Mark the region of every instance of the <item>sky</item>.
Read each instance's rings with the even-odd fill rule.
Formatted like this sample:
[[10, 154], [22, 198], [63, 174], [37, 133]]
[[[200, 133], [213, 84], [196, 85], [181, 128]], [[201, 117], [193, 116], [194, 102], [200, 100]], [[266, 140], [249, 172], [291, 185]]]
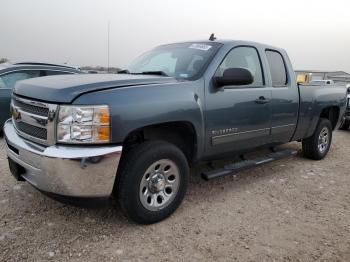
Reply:
[[194, 40], [208, 39], [212, 32], [219, 39], [247, 40], [265, 43], [286, 49], [295, 69], [332, 70], [342, 70], [350, 73], [350, 2], [345, 0], [334, 0], [330, 1], [294, 0], [283, 1], [263, 0], [258, 1], [246, 0], [123, 0], [0, 0], [0, 58], [5, 57], [15, 61], [39, 61], [77, 65], [108, 66], [108, 22], [110, 26], [110, 66], [124, 68], [137, 56], [155, 46], [166, 43]]

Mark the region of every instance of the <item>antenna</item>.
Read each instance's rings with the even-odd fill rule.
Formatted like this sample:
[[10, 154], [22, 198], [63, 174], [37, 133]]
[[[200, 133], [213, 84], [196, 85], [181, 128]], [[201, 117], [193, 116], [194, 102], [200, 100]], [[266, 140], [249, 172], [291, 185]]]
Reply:
[[107, 71], [109, 74], [110, 60], [110, 21], [108, 20], [107, 36]]
[[209, 40], [211, 41], [215, 41], [217, 39], [214, 35], [214, 34], [213, 32], [210, 36]]

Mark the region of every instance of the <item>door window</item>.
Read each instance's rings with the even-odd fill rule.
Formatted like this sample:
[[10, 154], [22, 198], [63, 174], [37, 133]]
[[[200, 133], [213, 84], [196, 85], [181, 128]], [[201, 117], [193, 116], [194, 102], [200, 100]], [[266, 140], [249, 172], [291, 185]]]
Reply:
[[12, 89], [17, 81], [23, 80], [40, 76], [40, 70], [24, 70], [22, 71], [12, 72], [1, 76], [2, 82], [5, 84], [6, 88], [10, 88]]
[[260, 59], [256, 49], [251, 47], [242, 46], [244, 47], [238, 47], [231, 50], [227, 55], [219, 67], [217, 71], [216, 76], [222, 76], [225, 70], [229, 68], [244, 68], [250, 71], [254, 78], [253, 83], [247, 86], [256, 87], [260, 87], [264, 85], [263, 75], [262, 70]]

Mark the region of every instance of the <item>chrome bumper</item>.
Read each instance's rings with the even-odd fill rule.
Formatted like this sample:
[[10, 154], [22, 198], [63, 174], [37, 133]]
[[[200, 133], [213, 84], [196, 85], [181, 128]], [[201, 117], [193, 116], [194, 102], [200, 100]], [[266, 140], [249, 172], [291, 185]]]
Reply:
[[54, 146], [44, 147], [24, 139], [17, 134], [11, 119], [4, 123], [4, 133], [7, 145], [6, 149], [8, 157], [24, 168], [25, 172], [21, 175], [24, 179], [35, 187], [46, 192], [71, 197], [103, 197], [110, 196], [112, 192], [118, 166], [122, 151], [122, 146], [102, 146], [98, 147], [84, 146]]

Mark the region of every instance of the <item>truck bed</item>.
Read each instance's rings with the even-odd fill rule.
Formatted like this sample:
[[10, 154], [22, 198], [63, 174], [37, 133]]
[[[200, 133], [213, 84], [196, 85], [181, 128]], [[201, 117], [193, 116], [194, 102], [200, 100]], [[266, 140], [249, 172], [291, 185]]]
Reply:
[[297, 140], [299, 139], [308, 137], [312, 135], [321, 114], [323, 108], [333, 105], [338, 104], [340, 107], [342, 112], [339, 112], [338, 119], [334, 120], [335, 124], [339, 123], [339, 119], [343, 116], [345, 108], [344, 106], [346, 103], [346, 87], [343, 85], [318, 85], [298, 84], [299, 94], [299, 120], [293, 140]]

